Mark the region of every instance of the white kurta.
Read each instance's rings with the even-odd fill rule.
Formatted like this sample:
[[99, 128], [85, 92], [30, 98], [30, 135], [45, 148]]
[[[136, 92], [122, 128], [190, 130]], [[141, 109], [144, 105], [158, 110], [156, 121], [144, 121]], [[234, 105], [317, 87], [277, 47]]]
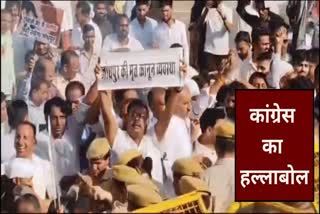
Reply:
[[116, 33], [114, 33], [109, 35], [104, 39], [102, 51], [102, 56], [104, 52], [109, 52], [122, 48], [127, 48], [131, 50], [129, 51], [139, 51], [144, 50], [144, 49], [140, 42], [134, 38], [130, 36], [129, 37], [129, 41], [127, 45], [122, 45], [119, 41]]
[[[52, 167], [48, 161], [42, 159], [36, 155], [33, 154], [31, 160], [34, 165], [35, 169], [34, 175], [32, 181], [34, 190], [38, 197], [43, 200], [46, 199], [46, 193], [48, 193], [49, 197], [49, 198], [54, 199], [55, 197], [54, 183], [52, 177], [52, 170], [51, 172]], [[1, 164], [1, 170], [4, 170], [4, 174], [8, 173], [7, 172], [6, 168], [10, 165], [10, 161], [11, 161], [17, 157], [13, 156], [10, 160], [6, 162]], [[3, 171], [0, 173], [3, 174]]]
[[160, 49], [165, 49], [170, 48], [170, 46], [176, 43], [182, 45], [184, 52], [184, 58], [185, 64], [189, 65], [189, 47], [187, 38], [186, 27], [184, 23], [178, 20], [175, 20], [173, 25], [169, 27], [169, 25], [164, 22], [159, 23], [154, 32], [153, 37], [153, 42], [154, 46], [159, 46]]
[[[72, 41], [73, 45], [81, 48], [82, 49], [84, 45], [83, 35], [82, 30], [79, 24], [76, 24], [73, 29], [72, 32]], [[90, 20], [89, 24], [93, 26], [95, 33], [95, 52], [100, 54], [102, 42], [102, 35], [99, 27], [91, 20]]]
[[139, 145], [136, 144], [126, 131], [124, 131], [119, 128], [112, 148], [112, 153], [111, 160], [112, 164], [115, 164], [118, 160], [121, 155], [122, 154], [126, 151], [130, 149], [135, 149], [141, 152], [144, 158], [149, 157], [152, 159], [153, 164], [152, 173], [151, 171], [152, 177], [152, 178], [161, 184], [163, 183], [162, 169], [161, 160], [161, 154], [159, 150], [154, 144], [151, 137], [147, 135], [144, 136]]
[[[204, 46], [204, 52], [210, 53], [216, 55], [227, 55], [229, 52], [229, 40], [230, 34], [228, 30], [226, 28], [223, 20], [220, 14], [218, 13], [216, 8], [210, 8], [206, 17], [205, 21], [207, 25], [206, 36], [206, 38]], [[221, 6], [222, 14], [226, 17], [226, 21], [230, 23], [232, 23], [232, 10], [224, 5], [225, 4], [221, 4]]]
[[139, 41], [142, 45], [144, 49], [151, 49], [152, 47], [153, 32], [157, 26], [157, 21], [154, 20], [154, 19], [147, 17], [146, 16], [146, 20], [143, 26], [139, 23], [138, 19], [136, 17], [130, 24], [129, 29], [130, 35]]

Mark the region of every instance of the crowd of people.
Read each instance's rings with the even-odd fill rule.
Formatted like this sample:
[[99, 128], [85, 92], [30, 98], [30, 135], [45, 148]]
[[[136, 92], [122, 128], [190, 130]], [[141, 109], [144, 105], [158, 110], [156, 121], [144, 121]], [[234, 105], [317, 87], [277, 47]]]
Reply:
[[[205, 204], [211, 212], [225, 212], [234, 201], [235, 193], [235, 91], [239, 89], [314, 89], [315, 103], [315, 140], [319, 137], [319, 1], [288, 1], [287, 18], [272, 12], [262, 0], [238, 0], [236, 10], [231, 10], [223, 0], [196, 0], [192, 9], [189, 27], [175, 17], [173, 0], [150, 1], [146, 0], [128, 1], [77, 1], [75, 8], [71, 7], [71, 1], [43, 1], [43, 3], [64, 10], [61, 28], [60, 45], [56, 46], [21, 36], [17, 30], [22, 13], [36, 17], [35, 8], [31, 1], [5, 1], [5, 8], [1, 10], [1, 212], [32, 213], [47, 212], [51, 213], [130, 212], [194, 191], [205, 191], [211, 194]], [[183, 64], [179, 67], [185, 83], [182, 87], [166, 88], [127, 89], [103, 91], [98, 91], [98, 83], [101, 79], [103, 71], [100, 65], [101, 56], [109, 52], [132, 52], [153, 49], [164, 49], [183, 48]], [[314, 204], [307, 202], [283, 202], [288, 205], [309, 212], [315, 212]], [[252, 32], [238, 29], [233, 17], [236, 13]], [[260, 212], [278, 211], [267, 207], [252, 207], [251, 212]], [[77, 22], [73, 24], [73, 14]]]

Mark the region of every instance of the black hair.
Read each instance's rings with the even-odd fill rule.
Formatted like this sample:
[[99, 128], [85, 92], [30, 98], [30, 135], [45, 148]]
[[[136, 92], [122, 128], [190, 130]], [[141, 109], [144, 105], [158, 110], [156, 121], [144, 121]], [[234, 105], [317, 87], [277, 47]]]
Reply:
[[259, 62], [266, 60], [272, 60], [272, 52], [270, 51], [266, 52], [265, 52], [258, 55], [256, 60]]
[[81, 13], [84, 15], [89, 16], [91, 11], [91, 8], [88, 2], [86, 1], [79, 1], [76, 6], [77, 9], [81, 9]]
[[132, 90], [136, 90], [134, 89], [122, 89], [120, 90], [116, 90], [115, 93], [114, 97], [117, 105], [119, 105], [123, 102], [124, 98], [124, 95], [127, 91]]
[[31, 127], [33, 132], [34, 137], [36, 137], [36, 126], [32, 123], [29, 121], [24, 121], [20, 123], [17, 125], [17, 129], [19, 126], [24, 126], [25, 125]]
[[308, 61], [307, 52], [305, 49], [299, 49], [301, 50], [297, 50], [293, 52], [292, 57], [292, 64], [293, 66], [298, 65], [302, 62], [304, 61]]
[[89, 24], [85, 24], [83, 28], [82, 29], [83, 34], [86, 34], [87, 32], [94, 31], [94, 27], [93, 26]]
[[52, 107], [55, 107], [53, 106], [60, 108], [61, 112], [65, 114], [67, 118], [67, 116], [71, 115], [72, 112], [71, 107], [68, 103], [68, 102], [59, 97], [54, 97], [46, 102], [44, 108], [44, 113], [46, 118], [50, 115]]
[[25, 101], [21, 100], [14, 100], [8, 108], [8, 115], [9, 119], [8, 122], [11, 128], [12, 129], [16, 129], [20, 123], [24, 121], [28, 114], [28, 107]]
[[115, 2], [115, 0], [109, 0], [104, 2], [107, 4], [105, 5], [110, 6], [114, 6]]
[[299, 76], [289, 80], [286, 87], [284, 88], [289, 89], [294, 89], [298, 90], [305, 89], [314, 89], [314, 85], [310, 79], [304, 76]]
[[141, 5], [149, 5], [149, 3], [150, 5], [149, 0], [136, 0], [136, 5], [137, 7]]
[[61, 67], [65, 66], [63, 65], [68, 65], [73, 57], [77, 57], [77, 58], [79, 57], [77, 53], [73, 50], [68, 50], [64, 51], [61, 55]]
[[[107, 3], [104, 1], [94, 1], [94, 8], [97, 8], [98, 5], [102, 4], [106, 7], [107, 7]], [[109, 1], [108, 0], [108, 2], [109, 2]]]
[[82, 96], [85, 95], [85, 88], [83, 84], [81, 82], [77, 81], [71, 81], [73, 82], [69, 82], [65, 90], [65, 95], [66, 99], [68, 96], [67, 96], [69, 91], [73, 90], [78, 89], [81, 91]]
[[235, 148], [235, 143], [230, 141], [229, 139], [224, 139], [217, 137], [215, 147], [218, 158], [223, 158], [226, 153], [230, 153], [234, 152]]
[[32, 12], [35, 18], [38, 18], [38, 16], [36, 12], [36, 9], [33, 3], [34, 2], [32, 2], [28, 0], [24, 0], [23, 2], [22, 0], [21, 10], [24, 10], [25, 8], [26, 12], [27, 13]]
[[44, 79], [44, 77], [46, 69], [45, 63], [48, 62], [52, 63], [53, 64], [55, 63], [51, 60], [46, 58], [40, 58], [40, 59], [36, 61], [34, 69], [32, 78], [36, 77], [35, 76], [41, 79]]
[[272, 25], [272, 29], [271, 27], [272, 32], [270, 33], [275, 34], [281, 27], [285, 27], [288, 31], [290, 27], [287, 23], [286, 23], [283, 21], [278, 22], [280, 21], [276, 22], [273, 22]]
[[132, 109], [136, 107], [143, 108], [147, 111], [147, 116], [149, 116], [149, 110], [147, 106], [142, 100], [138, 99], [132, 99], [132, 100], [128, 106], [127, 110], [128, 114]]
[[268, 29], [267, 28], [263, 28], [261, 27], [259, 28], [255, 28], [253, 29], [251, 35], [253, 45], [254, 44], [258, 43], [260, 39], [260, 37], [265, 36], [270, 36], [270, 33]]
[[221, 86], [217, 93], [216, 99], [217, 103], [216, 103], [215, 107], [223, 106], [224, 104], [224, 100], [226, 96], [227, 89], [227, 85], [222, 85], [224, 86]]
[[179, 48], [184, 47], [182, 45], [178, 43], [175, 43], [171, 45], [170, 48]]
[[225, 114], [224, 109], [214, 108], [207, 108], [203, 113], [200, 118], [200, 126], [202, 133], [204, 133], [208, 127], [214, 127], [218, 119], [222, 119], [225, 118]]
[[129, 17], [125, 14], [119, 14], [117, 17], [117, 22], [116, 22], [118, 26], [120, 25], [120, 21], [123, 19], [127, 19], [129, 23], [130, 21]]
[[149, 107], [153, 106], [152, 105], [153, 99], [153, 91], [151, 90], [148, 92], [147, 99]]
[[210, 82], [210, 81], [207, 77], [207, 79], [202, 76], [202, 75], [198, 75], [191, 78], [197, 83], [197, 84], [200, 90], [201, 89], [205, 86], [205, 84], [209, 84]]
[[166, 6], [170, 6], [172, 9], [173, 4], [173, 0], [164, 0], [162, 1], [161, 2], [161, 8], [162, 8]]
[[251, 84], [253, 84], [253, 81], [257, 78], [263, 79], [265, 82], [268, 88], [269, 88], [269, 85], [267, 81], [267, 77], [266, 74], [259, 72], [254, 72], [250, 77], [248, 82]]
[[319, 48], [313, 48], [309, 50], [307, 50], [307, 59], [308, 61], [317, 65], [319, 64]]
[[[39, 199], [34, 195], [32, 194], [27, 193], [29, 194], [25, 194], [19, 197], [15, 203], [16, 207], [15, 205], [16, 209], [17, 209], [19, 205], [21, 203], [28, 203], [32, 205], [34, 207], [35, 211], [40, 212], [41, 212], [41, 207]], [[19, 210], [15, 210], [17, 211]]]
[[48, 88], [50, 87], [50, 83], [47, 81], [38, 77], [39, 76], [33, 76], [33, 78], [31, 80], [31, 86], [29, 94], [30, 97], [32, 93], [35, 90], [39, 90], [42, 84], [46, 84], [48, 87]]
[[239, 89], [247, 89], [247, 87], [242, 83], [238, 81], [234, 81], [228, 85], [227, 86], [225, 90], [225, 96], [223, 100], [224, 101], [228, 96], [232, 96], [235, 95], [236, 90]]
[[1, 93], [1, 103], [5, 101], [6, 100], [6, 96], [2, 91]]
[[235, 39], [235, 43], [239, 43], [243, 41], [247, 43], [251, 44], [251, 40], [250, 35], [247, 31], [240, 31], [236, 34]]

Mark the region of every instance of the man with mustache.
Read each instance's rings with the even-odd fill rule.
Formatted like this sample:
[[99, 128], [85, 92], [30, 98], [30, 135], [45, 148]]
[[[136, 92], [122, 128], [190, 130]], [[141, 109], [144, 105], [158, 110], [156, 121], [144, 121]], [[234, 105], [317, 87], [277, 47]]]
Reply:
[[129, 18], [125, 15], [119, 15], [117, 20], [116, 33], [114, 33], [108, 36], [104, 39], [102, 50], [106, 52], [109, 52], [114, 51], [118, 49], [128, 49], [131, 51], [136, 51], [143, 50], [143, 48], [140, 42], [134, 38], [129, 35]]
[[106, 2], [98, 1], [100, 2], [95, 2], [94, 8], [95, 14], [93, 21], [97, 24], [100, 29], [102, 35], [102, 39], [103, 39], [108, 35], [114, 33], [112, 24], [108, 18], [107, 6]]

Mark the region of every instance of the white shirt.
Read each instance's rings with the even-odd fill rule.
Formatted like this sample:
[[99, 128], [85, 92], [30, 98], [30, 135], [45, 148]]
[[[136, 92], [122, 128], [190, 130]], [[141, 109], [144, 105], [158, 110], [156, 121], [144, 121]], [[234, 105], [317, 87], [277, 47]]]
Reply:
[[213, 149], [209, 148], [204, 145], [203, 145], [197, 141], [196, 140], [194, 147], [194, 149], [193, 154], [196, 155], [201, 155], [205, 157], [209, 158], [213, 166], [217, 161], [217, 155], [215, 149]]
[[72, 8], [71, 1], [51, 1], [51, 2], [56, 8], [61, 9], [64, 11], [63, 16], [61, 27], [61, 32], [68, 31], [68, 30], [72, 30], [73, 26], [73, 19]]
[[215, 197], [214, 212], [217, 213], [226, 212], [228, 208], [234, 200], [235, 196], [235, 158], [224, 158], [226, 159], [221, 159], [217, 161], [216, 165], [209, 168], [203, 173], [202, 179], [208, 184], [210, 192], [211, 192], [213, 197]]
[[103, 46], [103, 52], [110, 52], [120, 48], [127, 48], [131, 50], [129, 51], [139, 51], [144, 50], [143, 47], [139, 41], [129, 35], [129, 41], [127, 45], [122, 45], [119, 41], [116, 33], [114, 33], [109, 35], [104, 39]]
[[[79, 24], [77, 23], [74, 27], [72, 31], [72, 41], [74, 46], [77, 46], [81, 48], [82, 49], [84, 45], [83, 36], [82, 30]], [[87, 23], [93, 26], [95, 33], [95, 52], [99, 54], [101, 50], [102, 40], [102, 35], [100, 30], [97, 24], [95, 24], [91, 19], [90, 21], [91, 22]]]
[[8, 122], [7, 121], [2, 123], [1, 124], [1, 136], [2, 136], [9, 133], [10, 132], [10, 128]]
[[245, 60], [241, 62], [240, 66], [240, 70], [239, 75], [240, 80], [245, 81], [247, 82], [252, 74], [257, 71], [257, 69], [255, 65], [252, 60], [252, 58], [248, 58], [250, 59], [245, 59]]
[[37, 106], [33, 103], [31, 99], [30, 98], [27, 102], [28, 108], [28, 115], [30, 122], [31, 122], [36, 126], [37, 130], [38, 133], [39, 129], [39, 125], [43, 124], [47, 124], [46, 123], [44, 112], [44, 104], [46, 103], [43, 103], [39, 106]]
[[188, 65], [189, 63], [189, 47], [187, 38], [186, 27], [184, 23], [176, 19], [175, 19], [173, 24], [170, 28], [168, 24], [164, 22], [160, 22], [156, 28], [153, 35], [153, 42], [155, 46], [159, 46], [161, 50], [162, 49], [166, 49], [171, 47], [170, 46], [176, 43], [177, 43], [183, 46], [184, 52], [184, 59], [186, 64]]
[[1, 163], [3, 163], [11, 159], [11, 158], [16, 156], [16, 152], [14, 144], [15, 140], [15, 135], [16, 131], [14, 130], [6, 134], [2, 135], [1, 136]]
[[[70, 82], [75, 81], [83, 82], [82, 79], [83, 81], [82, 75], [79, 73], [77, 73], [74, 79], [70, 80], [66, 80], [62, 75], [57, 75], [54, 81], [53, 80], [53, 85], [55, 86], [58, 91], [60, 95], [63, 99], [66, 99], [65, 94], [65, 90], [67, 86]], [[86, 90], [87, 92], [87, 87]]]
[[274, 88], [279, 89], [280, 87], [280, 81], [283, 76], [287, 73], [291, 71], [293, 71], [293, 69], [292, 65], [281, 59], [281, 56], [278, 54], [273, 54], [272, 60], [273, 59], [271, 67], [271, 74], [270, 72], [267, 76], [267, 80], [270, 86]]
[[79, 142], [80, 142], [81, 132], [74, 126], [77, 126], [73, 120], [72, 123], [69, 117], [68, 120], [68, 127], [61, 139], [51, 139], [50, 143], [49, 137], [47, 131], [40, 132], [37, 138], [38, 143], [36, 149], [36, 154], [46, 160], [49, 160], [49, 143], [54, 146], [52, 151], [53, 159], [57, 181], [60, 181], [61, 178], [65, 176], [71, 176], [75, 174], [80, 171]]
[[164, 180], [164, 187], [166, 195], [171, 198], [175, 196], [172, 184], [173, 180], [172, 167], [173, 164], [177, 159], [191, 157], [192, 153], [192, 142], [190, 128], [190, 120], [184, 120], [178, 117], [173, 115], [171, 119], [168, 127], [164, 135], [163, 139], [159, 142], [156, 136], [155, 129], [154, 127], [150, 128], [149, 135], [152, 136], [152, 140], [161, 152], [161, 157], [165, 158], [164, 164], [165, 172], [167, 176], [167, 180]]
[[[98, 58], [98, 54], [94, 53], [90, 56], [85, 50], [82, 50], [80, 54], [80, 72], [82, 76], [83, 81], [83, 85], [84, 83], [86, 89], [89, 89], [96, 79], [94, 71], [96, 64], [97, 66]], [[88, 92], [87, 90], [86, 93]]]
[[[39, 198], [43, 200], [46, 199], [46, 194], [47, 192], [50, 199], [55, 199], [55, 194], [54, 185], [52, 177], [52, 166], [49, 161], [44, 160], [37, 156], [37, 155], [33, 154], [31, 160], [35, 167], [35, 170], [34, 175], [32, 180], [33, 184], [33, 187], [34, 191]], [[16, 156], [14, 156], [7, 162], [1, 164], [1, 169], [5, 169], [5, 175], [7, 172], [6, 168], [10, 165], [10, 161], [16, 158]]]
[[139, 23], [138, 19], [136, 17], [130, 24], [129, 29], [130, 35], [139, 41], [142, 45], [144, 49], [152, 49], [153, 32], [157, 26], [157, 21], [154, 20], [154, 19], [147, 17], [146, 16], [146, 20], [143, 26]]
[[162, 184], [163, 182], [162, 171], [161, 158], [161, 154], [159, 150], [154, 144], [152, 140], [151, 136], [147, 135], [144, 136], [139, 145], [136, 144], [126, 131], [124, 131], [119, 128], [112, 148], [112, 154], [111, 158], [112, 164], [115, 164], [118, 160], [121, 155], [121, 154], [130, 149], [135, 149], [141, 152], [144, 158], [149, 156], [152, 160], [153, 164], [152, 173], [151, 171], [152, 177], [153, 179]]
[[[206, 17], [205, 21], [207, 25], [206, 36], [204, 47], [204, 52], [210, 53], [216, 55], [227, 55], [229, 52], [229, 38], [230, 34], [228, 30], [226, 28], [224, 24], [224, 22], [222, 18], [218, 13], [216, 8], [210, 8]], [[218, 6], [221, 7], [222, 13], [225, 17], [227, 22], [233, 23], [232, 22], [232, 10], [227, 7], [223, 4], [222, 3]]]

